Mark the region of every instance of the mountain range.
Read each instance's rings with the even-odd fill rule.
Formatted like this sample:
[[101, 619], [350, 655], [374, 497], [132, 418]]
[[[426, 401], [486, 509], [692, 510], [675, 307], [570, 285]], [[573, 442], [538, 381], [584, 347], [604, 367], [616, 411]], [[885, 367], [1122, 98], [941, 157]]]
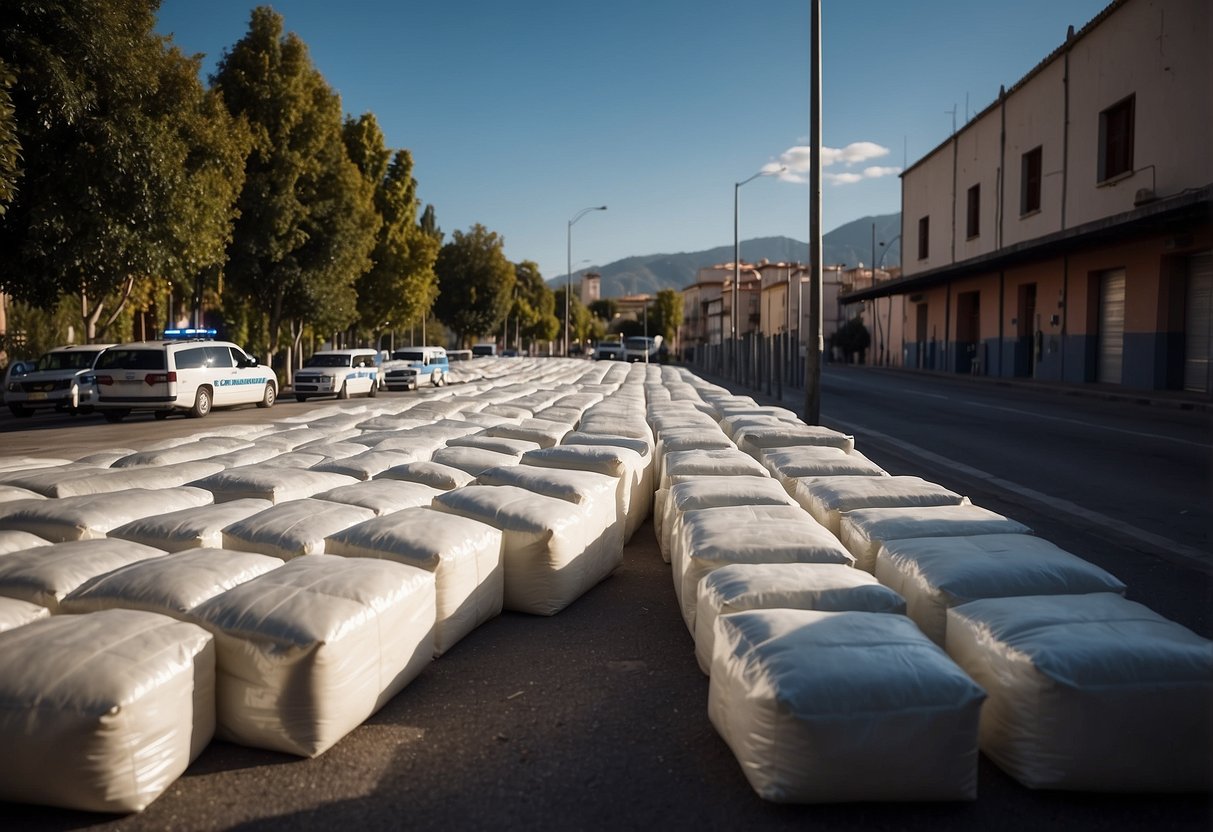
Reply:
[[[573, 282], [578, 282], [583, 271], [596, 272], [601, 275], [601, 296], [605, 298], [636, 294], [654, 294], [660, 290], [669, 288], [680, 290], [695, 282], [698, 269], [733, 261], [732, 244], [702, 251], [627, 257], [602, 266], [592, 266], [576, 274]], [[823, 260], [825, 264], [869, 265], [872, 258], [872, 225], [876, 225], [876, 261], [883, 266], [900, 265], [900, 213], [879, 216], [865, 217], [840, 226], [823, 236]], [[740, 246], [742, 262], [753, 263], [765, 259], [772, 262], [808, 262], [809, 244], [788, 237], [780, 236], [744, 240]], [[566, 278], [563, 274], [546, 282], [555, 289], [564, 286]], [[886, 255], [880, 242], [888, 242]]]

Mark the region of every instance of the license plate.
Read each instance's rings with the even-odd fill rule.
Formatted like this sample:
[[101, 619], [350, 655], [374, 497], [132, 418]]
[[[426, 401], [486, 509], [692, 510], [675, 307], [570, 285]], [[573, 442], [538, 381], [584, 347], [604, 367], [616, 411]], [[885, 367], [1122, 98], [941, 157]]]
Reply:
[[28, 396], [29, 400], [34, 401], [39, 401], [46, 400], [48, 396], [45, 392], [31, 392]]

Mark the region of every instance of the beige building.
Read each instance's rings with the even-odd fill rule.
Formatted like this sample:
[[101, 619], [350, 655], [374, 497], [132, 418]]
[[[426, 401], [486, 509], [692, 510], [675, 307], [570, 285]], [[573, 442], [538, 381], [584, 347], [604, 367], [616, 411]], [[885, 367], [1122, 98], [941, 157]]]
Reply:
[[1213, 197], [1213, 64], [1211, 60], [1209, 0], [1116, 0], [1078, 31], [965, 126], [902, 173], [902, 277], [842, 293], [844, 302], [903, 302], [901, 340], [890, 342], [907, 366], [940, 371], [1156, 389], [1182, 389], [1207, 399], [1213, 386], [1213, 221], [1209, 206]]
[[588, 272], [582, 276], [579, 287], [580, 291], [580, 298], [583, 305], [587, 306], [601, 298], [601, 274], [593, 272]]

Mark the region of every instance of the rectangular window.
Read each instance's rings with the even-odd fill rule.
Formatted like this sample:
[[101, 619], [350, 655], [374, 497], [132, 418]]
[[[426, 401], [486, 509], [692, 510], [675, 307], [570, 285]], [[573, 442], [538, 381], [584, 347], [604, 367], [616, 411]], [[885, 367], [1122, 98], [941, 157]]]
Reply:
[[1021, 216], [1040, 210], [1041, 202], [1042, 160], [1042, 148], [1038, 147], [1024, 154], [1021, 160], [1021, 199], [1020, 212]]
[[969, 187], [967, 194], [967, 238], [972, 239], [978, 237], [980, 232], [980, 184]]
[[1131, 95], [1100, 113], [1099, 181], [1105, 181], [1133, 170], [1134, 138], [1135, 96]]
[[927, 259], [929, 255], [929, 216], [923, 216], [918, 223], [918, 259], [921, 260]]

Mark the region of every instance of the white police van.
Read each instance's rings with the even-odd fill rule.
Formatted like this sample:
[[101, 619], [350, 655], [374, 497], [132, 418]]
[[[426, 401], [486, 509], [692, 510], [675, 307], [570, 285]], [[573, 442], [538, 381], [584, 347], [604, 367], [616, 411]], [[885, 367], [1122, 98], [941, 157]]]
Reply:
[[124, 344], [107, 349], [96, 362], [94, 374], [98, 392], [96, 407], [109, 422], [118, 422], [134, 411], [151, 410], [159, 420], [176, 412], [183, 412], [192, 417], [204, 417], [212, 408], [246, 404], [270, 407], [275, 403], [278, 391], [277, 379], [273, 369], [261, 364], [232, 342], [210, 340], [216, 330], [174, 329], [164, 331], [165, 340]]
[[57, 347], [42, 355], [35, 364], [20, 362], [12, 366], [5, 381], [4, 402], [14, 417], [29, 417], [38, 409], [53, 409], [74, 414], [91, 412], [96, 399], [96, 390], [91, 371], [96, 360], [110, 344], [88, 344]]
[[446, 376], [449, 370], [449, 362], [445, 348], [436, 346], [401, 348], [392, 353], [392, 361], [384, 373], [384, 384], [390, 391], [415, 389], [421, 384], [427, 382], [438, 388], [446, 383]]
[[313, 396], [335, 396], [339, 399], [346, 399], [355, 394], [366, 394], [369, 398], [377, 395], [381, 382], [381, 372], [378, 366], [376, 351], [368, 349], [344, 349], [316, 352], [306, 360], [303, 368], [295, 373], [293, 384], [295, 398], [301, 402]]

